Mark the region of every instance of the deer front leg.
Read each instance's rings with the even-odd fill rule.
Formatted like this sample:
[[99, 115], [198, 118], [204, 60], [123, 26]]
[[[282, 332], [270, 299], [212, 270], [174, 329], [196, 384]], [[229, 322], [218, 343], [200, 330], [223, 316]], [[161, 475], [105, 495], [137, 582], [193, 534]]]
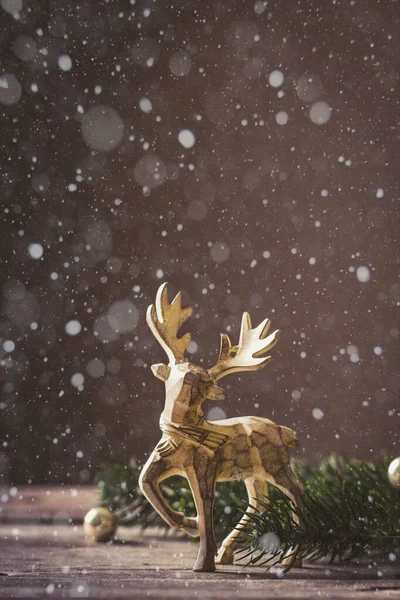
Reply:
[[157, 454], [153, 453], [146, 463], [141, 472], [139, 480], [139, 487], [149, 502], [158, 513], [172, 528], [179, 529], [192, 536], [198, 536], [197, 520], [186, 516], [182, 513], [174, 510], [166, 501], [161, 492], [159, 485], [160, 482], [174, 474], [172, 465], [161, 458]]
[[207, 456], [200, 452], [194, 459], [193, 465], [186, 467], [186, 474], [191, 487], [195, 502], [197, 511], [197, 521], [200, 538], [200, 544], [197, 558], [193, 570], [199, 572], [211, 572], [215, 571], [215, 557], [217, 549], [214, 533], [213, 512], [216, 477], [216, 460], [214, 464]]

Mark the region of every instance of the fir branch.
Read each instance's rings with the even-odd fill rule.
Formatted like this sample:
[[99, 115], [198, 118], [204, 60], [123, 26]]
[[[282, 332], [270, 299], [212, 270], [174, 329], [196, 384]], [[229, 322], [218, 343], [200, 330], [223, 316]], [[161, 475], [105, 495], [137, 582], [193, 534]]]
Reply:
[[[281, 492], [275, 488], [273, 492], [274, 501], [264, 505], [265, 510], [260, 514], [247, 513], [250, 523], [240, 530], [244, 556], [252, 556], [251, 563], [271, 564], [281, 559], [286, 550], [300, 546], [298, 557], [316, 560], [323, 557], [332, 560], [348, 561], [372, 553], [399, 555], [400, 548], [400, 492], [392, 487], [387, 479], [387, 460], [375, 465], [358, 461], [349, 461], [343, 458], [334, 458], [316, 468], [308, 467], [298, 468], [298, 474], [305, 486], [304, 507], [300, 510], [295, 508], [290, 500]], [[264, 542], [266, 536], [273, 533], [279, 541], [279, 545], [273, 552]], [[282, 519], [282, 514], [289, 515], [293, 509], [300, 517], [299, 523]]]
[[[244, 484], [238, 481], [227, 484], [217, 484], [215, 499], [215, 526], [217, 539], [221, 540], [236, 526], [243, 514], [248, 515], [248, 524], [240, 531], [243, 544], [242, 557], [250, 558], [251, 564], [275, 564], [293, 547], [300, 545], [300, 556], [312, 561], [323, 557], [331, 559], [348, 560], [373, 552], [398, 554], [400, 546], [400, 492], [391, 486], [387, 478], [388, 459], [374, 464], [334, 457], [316, 466], [298, 464], [296, 470], [305, 487], [304, 508], [300, 510], [294, 507], [289, 499], [276, 488], [269, 486], [269, 497], [259, 511], [245, 513], [247, 506], [247, 496]], [[140, 468], [134, 461], [129, 465], [105, 465], [96, 479], [101, 491], [101, 503], [117, 513], [120, 524], [129, 525], [168, 527], [149, 504], [138, 487]], [[180, 477], [174, 477], [161, 484], [162, 491], [173, 508], [190, 516], [195, 516], [194, 501], [187, 481]], [[262, 542], [266, 535], [272, 533], [277, 537], [279, 544], [271, 554]], [[292, 518], [292, 510], [300, 517], [300, 524], [296, 524]]]

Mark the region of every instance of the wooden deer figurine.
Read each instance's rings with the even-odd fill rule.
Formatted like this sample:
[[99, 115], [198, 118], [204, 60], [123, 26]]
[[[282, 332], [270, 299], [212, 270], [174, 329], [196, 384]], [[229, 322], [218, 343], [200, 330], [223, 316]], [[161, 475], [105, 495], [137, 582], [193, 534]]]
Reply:
[[[193, 571], [215, 571], [215, 564], [232, 564], [235, 550], [239, 547], [240, 526], [249, 521], [245, 514], [237, 528], [230, 533], [223, 542], [215, 559], [217, 551], [213, 523], [213, 505], [216, 481], [244, 480], [248, 495], [249, 511], [262, 508], [258, 501], [267, 501], [269, 482], [281, 489], [297, 506], [301, 505], [300, 485], [289, 466], [288, 449], [297, 445], [297, 439], [291, 430], [260, 417], [231, 418], [214, 422], [205, 420], [201, 404], [207, 399], [222, 401], [226, 395], [216, 382], [223, 377], [236, 372], [262, 369], [272, 358], [264, 355], [276, 344], [280, 331], [267, 335], [271, 323], [267, 318], [253, 330], [249, 313], [243, 313], [239, 343], [233, 347], [227, 334], [222, 334], [219, 358], [215, 366], [207, 370], [185, 361], [184, 352], [191, 338], [189, 332], [179, 338], [178, 331], [192, 313], [192, 308], [181, 308], [180, 292], [169, 304], [166, 282], [158, 289], [155, 304], [148, 307], [147, 322], [154, 335], [167, 354], [170, 363], [152, 365], [153, 374], [166, 383], [165, 406], [160, 419], [160, 425], [163, 435], [142, 470], [139, 483], [141, 490], [155, 509], [170, 526], [184, 531], [191, 536], [200, 536], [200, 547]], [[174, 475], [180, 475], [188, 479], [195, 501], [197, 516], [193, 519], [172, 509], [161, 493], [159, 486], [161, 481]], [[296, 551], [283, 559], [283, 563], [288, 569], [294, 563]]]

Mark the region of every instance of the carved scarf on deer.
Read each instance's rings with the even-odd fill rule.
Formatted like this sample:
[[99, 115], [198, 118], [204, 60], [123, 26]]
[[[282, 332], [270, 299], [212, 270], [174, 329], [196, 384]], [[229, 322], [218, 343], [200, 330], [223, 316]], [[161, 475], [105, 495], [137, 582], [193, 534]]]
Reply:
[[[246, 524], [248, 517], [244, 515], [237, 527], [224, 540], [218, 552], [214, 535], [213, 510], [215, 487], [217, 481], [243, 480], [247, 489], [249, 505], [248, 512], [264, 509], [260, 502], [268, 502], [268, 483], [277, 486], [298, 506], [302, 506], [301, 485], [290, 468], [288, 449], [297, 445], [297, 438], [291, 429], [276, 424], [265, 418], [250, 416], [213, 421], [205, 420], [201, 404], [207, 399], [220, 401], [225, 399], [225, 393], [217, 383], [221, 378], [236, 372], [262, 369], [272, 358], [264, 355], [277, 343], [280, 334], [278, 330], [269, 335], [270, 321], [266, 319], [253, 329], [248, 312], [243, 313], [239, 343], [233, 346], [227, 334], [222, 334], [218, 361], [211, 369], [204, 369], [185, 360], [184, 353], [190, 339], [189, 332], [178, 338], [178, 331], [192, 313], [192, 307], [181, 308], [181, 293], [169, 304], [166, 282], [158, 289], [155, 304], [148, 307], [147, 322], [152, 332], [168, 356], [169, 364], [152, 364], [153, 375], [165, 382], [166, 392], [165, 406], [160, 418], [161, 438], [142, 470], [139, 485], [145, 496], [155, 509], [170, 526], [181, 530], [192, 536], [200, 536], [199, 552], [193, 570], [210, 572], [215, 570], [215, 564], [233, 564], [235, 550], [240, 546], [240, 528]], [[189, 481], [197, 511], [197, 517], [189, 517], [172, 509], [161, 493], [159, 483], [172, 475], [184, 476]], [[281, 562], [287, 569], [293, 565], [296, 555], [296, 548]]]

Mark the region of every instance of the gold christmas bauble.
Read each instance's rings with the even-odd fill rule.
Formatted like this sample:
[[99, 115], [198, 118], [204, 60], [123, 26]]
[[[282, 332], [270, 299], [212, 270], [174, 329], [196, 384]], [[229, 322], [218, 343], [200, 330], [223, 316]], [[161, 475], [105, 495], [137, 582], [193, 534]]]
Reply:
[[83, 526], [85, 534], [92, 540], [100, 542], [105, 542], [111, 539], [115, 533], [117, 526], [117, 519], [115, 514], [108, 509], [103, 507], [98, 507], [90, 510], [85, 516]]
[[400, 488], [400, 457], [393, 459], [388, 468], [388, 477], [390, 482], [392, 486], [396, 488]]

